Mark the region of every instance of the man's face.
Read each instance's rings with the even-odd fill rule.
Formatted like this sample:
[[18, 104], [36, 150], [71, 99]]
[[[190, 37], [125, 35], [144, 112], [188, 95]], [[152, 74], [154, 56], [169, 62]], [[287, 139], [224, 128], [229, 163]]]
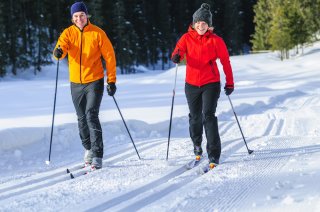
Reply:
[[194, 26], [195, 29], [199, 35], [201, 35], [205, 34], [209, 27], [207, 23], [203, 21], [199, 21], [195, 23]]
[[77, 12], [73, 14], [72, 19], [73, 23], [79, 28], [82, 30], [85, 25], [86, 25], [88, 20], [87, 21], [87, 16], [85, 12], [79, 11], [81, 12]]

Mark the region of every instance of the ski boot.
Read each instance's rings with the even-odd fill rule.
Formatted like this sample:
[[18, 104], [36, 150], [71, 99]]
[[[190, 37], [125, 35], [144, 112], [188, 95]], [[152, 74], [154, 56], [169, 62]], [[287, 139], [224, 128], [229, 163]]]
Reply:
[[209, 164], [208, 169], [211, 170], [216, 167], [219, 163], [219, 159], [213, 159], [209, 161]]
[[94, 157], [92, 161], [91, 167], [91, 171], [94, 171], [102, 168], [102, 158], [100, 158]]
[[90, 150], [85, 150], [84, 159], [84, 168], [88, 167], [92, 164], [93, 156], [92, 151]]
[[201, 156], [203, 152], [203, 151], [201, 146], [198, 146], [194, 145], [194, 153], [197, 157], [198, 155]]

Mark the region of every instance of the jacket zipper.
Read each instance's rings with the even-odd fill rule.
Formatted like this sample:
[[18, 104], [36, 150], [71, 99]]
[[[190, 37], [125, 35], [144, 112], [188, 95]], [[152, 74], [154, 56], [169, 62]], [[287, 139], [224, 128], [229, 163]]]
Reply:
[[81, 69], [82, 63], [82, 40], [83, 30], [80, 30], [81, 34], [81, 38], [80, 49], [80, 76], [79, 74], [80, 78], [80, 82], [82, 85], [82, 67]]
[[[200, 64], [201, 59], [202, 55], [203, 39], [201, 38], [203, 38], [201, 35], [200, 40], [200, 45], [201, 43], [200, 48], [201, 48], [199, 52], [199, 58], [198, 63]], [[201, 76], [200, 69], [198, 72], [198, 81], [199, 87], [198, 85], [199, 89], [201, 86], [200, 84], [201, 80], [200, 82]]]

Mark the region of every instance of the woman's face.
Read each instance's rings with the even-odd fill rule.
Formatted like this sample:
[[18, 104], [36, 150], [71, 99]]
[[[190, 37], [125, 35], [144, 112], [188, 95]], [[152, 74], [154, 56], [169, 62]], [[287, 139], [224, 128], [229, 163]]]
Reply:
[[198, 21], [200, 22], [196, 22], [194, 25], [194, 27], [198, 34], [201, 35], [205, 34], [209, 27], [207, 23], [203, 21]]
[[82, 30], [87, 23], [88, 19], [87, 21], [87, 16], [85, 12], [79, 11], [81, 12], [77, 12], [73, 14], [72, 19], [73, 23], [79, 28]]

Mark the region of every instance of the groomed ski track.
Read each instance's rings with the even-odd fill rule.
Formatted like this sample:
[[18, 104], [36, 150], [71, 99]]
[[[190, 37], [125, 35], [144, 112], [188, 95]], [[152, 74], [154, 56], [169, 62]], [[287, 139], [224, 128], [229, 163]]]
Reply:
[[[319, 157], [320, 146], [317, 139], [312, 137], [286, 136], [280, 136], [285, 132], [284, 128], [289, 129], [288, 123], [294, 124], [294, 122], [277, 117], [273, 114], [259, 129], [262, 136], [247, 138], [248, 146], [255, 151], [252, 155], [248, 154], [235, 121], [221, 121], [220, 128], [222, 140], [222, 158], [221, 165], [204, 175], [200, 175], [198, 168], [186, 170], [185, 166], [192, 158], [191, 142], [186, 139], [172, 139], [170, 148], [169, 161], [164, 158], [167, 142], [166, 138], [162, 138], [137, 142], [137, 149], [141, 152], [142, 160], [138, 159], [133, 147], [120, 148], [112, 154], [105, 156], [103, 169], [71, 180], [65, 172], [66, 168], [74, 168], [82, 164], [77, 164], [67, 167], [63, 167], [24, 177], [18, 180], [3, 182], [0, 186], [0, 211], [14, 211], [15, 204], [23, 204], [27, 211], [37, 211], [41, 210], [50, 211], [146, 211], [196, 211], [200, 207], [202, 211], [239, 211], [254, 210], [265, 204], [265, 201], [280, 201], [282, 197], [277, 195], [277, 190], [289, 187], [293, 191], [299, 191], [304, 185], [283, 181], [275, 177], [279, 175], [284, 178], [289, 173], [285, 167], [298, 161], [297, 170], [291, 170], [291, 174], [297, 175], [297, 179], [302, 176], [308, 177], [312, 180], [317, 176], [307, 173], [304, 168], [313, 156]], [[31, 205], [33, 198], [44, 199], [37, 205]], [[53, 208], [49, 201], [57, 202], [56, 198], [61, 199], [60, 203]], [[314, 184], [314, 192], [318, 191], [320, 187]], [[49, 189], [51, 194], [57, 192], [56, 196], [46, 194]], [[266, 193], [261, 190], [270, 192], [270, 196], [262, 196]], [[10, 206], [5, 202], [11, 202]], [[67, 199], [62, 199], [64, 195]]]
[[[128, 142], [105, 147], [104, 168], [95, 172], [71, 180], [65, 169], [81, 166], [81, 157], [78, 163], [71, 162], [72, 156], [67, 157], [63, 166], [53, 164], [49, 167], [42, 169], [38, 167], [25, 169], [20, 167], [29, 163], [20, 165], [16, 173], [12, 164], [6, 164], [10, 157], [3, 158], [1, 164], [9, 174], [5, 173], [0, 181], [0, 211], [131, 211], [159, 212], [164, 211], [273, 211], [320, 211], [319, 163], [320, 159], [320, 132], [319, 127], [320, 95], [318, 72], [318, 59], [319, 47], [305, 56], [295, 60], [282, 62], [265, 55], [256, 55], [241, 58], [241, 64], [237, 68], [237, 78], [243, 80], [237, 81], [239, 87], [231, 97], [249, 147], [255, 152], [249, 156], [243, 141], [229, 104], [223, 92], [219, 101], [219, 127], [222, 143], [221, 165], [204, 175], [200, 175], [197, 168], [186, 171], [185, 166], [193, 158], [192, 145], [187, 136], [172, 137], [170, 144], [169, 161], [165, 160], [167, 144], [166, 133], [151, 134], [150, 138], [135, 141], [142, 160], [139, 160], [128, 137]], [[69, 140], [78, 139], [76, 123], [58, 127], [57, 134], [60, 140], [69, 135]], [[11, 122], [1, 121], [9, 126], [9, 134], [19, 133], [24, 137], [32, 136], [34, 132], [48, 129], [20, 129], [13, 128], [17, 122], [14, 118]], [[137, 87], [136, 83], [142, 81], [128, 78], [124, 84], [130, 84], [125, 90], [135, 90], [139, 95], [146, 90], [145, 84]], [[16, 154], [3, 151], [8, 156], [24, 156], [17, 146]], [[162, 78], [169, 76], [170, 84], [174, 71], [163, 73]], [[187, 117], [183, 110], [184, 117], [177, 120], [187, 126]], [[40, 89], [37, 82], [32, 82], [28, 88]], [[137, 95], [122, 94], [136, 100]], [[48, 140], [39, 133], [39, 140]], [[37, 163], [42, 157], [30, 161]], [[159, 78], [153, 79], [152, 84], [158, 82]], [[154, 96], [154, 91], [150, 90], [149, 96]], [[235, 63], [241, 57], [233, 57]], [[17, 175], [9, 176], [10, 170]], [[58, 147], [64, 149], [63, 142]], [[269, 61], [271, 69], [267, 63], [260, 61]], [[130, 108], [129, 112], [138, 108]], [[28, 153], [38, 155], [34, 151]], [[68, 152], [60, 152], [60, 156]], [[167, 98], [166, 92], [162, 97]], [[38, 120], [39, 116], [31, 119]], [[260, 59], [255, 62], [254, 57]], [[158, 103], [164, 99], [157, 99]], [[130, 102], [134, 105], [140, 103]], [[185, 95], [180, 91], [180, 96]], [[163, 125], [168, 126], [166, 121]], [[6, 90], [11, 95], [16, 96]]]

